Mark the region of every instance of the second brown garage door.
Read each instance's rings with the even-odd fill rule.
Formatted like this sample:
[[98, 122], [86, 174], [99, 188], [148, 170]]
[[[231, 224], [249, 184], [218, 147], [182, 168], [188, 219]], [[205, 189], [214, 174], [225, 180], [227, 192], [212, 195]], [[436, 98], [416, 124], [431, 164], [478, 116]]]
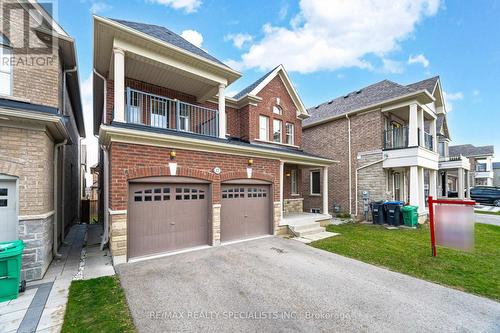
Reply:
[[208, 218], [209, 208], [208, 185], [202, 184], [136, 183], [131, 183], [129, 188], [128, 227], [128, 254], [130, 258], [161, 253], [208, 244]]
[[271, 194], [269, 185], [227, 184], [223, 184], [221, 190], [221, 241], [224, 242], [271, 234], [271, 225]]

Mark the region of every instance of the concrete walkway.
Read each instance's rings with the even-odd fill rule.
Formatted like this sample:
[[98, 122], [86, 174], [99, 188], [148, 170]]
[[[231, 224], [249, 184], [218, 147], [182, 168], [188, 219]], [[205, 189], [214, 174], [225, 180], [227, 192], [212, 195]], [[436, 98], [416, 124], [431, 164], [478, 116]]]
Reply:
[[108, 275], [114, 275], [114, 271], [108, 251], [101, 251], [95, 243], [102, 228], [98, 225], [73, 225], [67, 236], [64, 243], [59, 250], [61, 258], [53, 260], [43, 279], [28, 283], [27, 290], [16, 299], [8, 302], [0, 303], [0, 332], [4, 333], [11, 332], [57, 332], [61, 330], [70, 285], [73, 280]]
[[500, 332], [500, 303], [401, 274], [311, 247], [292, 240], [274, 237], [260, 239], [140, 262], [118, 265], [117, 268], [137, 330], [143, 332], [367, 332]]
[[488, 224], [493, 225], [500, 226], [500, 215], [482, 214], [478, 214], [476, 213], [475, 215], [476, 219], [476, 223]]

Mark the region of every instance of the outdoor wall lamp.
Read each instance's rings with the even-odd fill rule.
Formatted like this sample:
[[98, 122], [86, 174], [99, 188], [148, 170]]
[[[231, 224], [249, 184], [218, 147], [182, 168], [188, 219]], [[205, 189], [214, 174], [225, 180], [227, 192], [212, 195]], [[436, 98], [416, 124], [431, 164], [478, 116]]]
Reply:
[[176, 158], [176, 151], [174, 150], [173, 149], [170, 153], [170, 159], [173, 160]]
[[252, 166], [254, 162], [253, 159], [249, 159], [248, 162], [248, 166]]

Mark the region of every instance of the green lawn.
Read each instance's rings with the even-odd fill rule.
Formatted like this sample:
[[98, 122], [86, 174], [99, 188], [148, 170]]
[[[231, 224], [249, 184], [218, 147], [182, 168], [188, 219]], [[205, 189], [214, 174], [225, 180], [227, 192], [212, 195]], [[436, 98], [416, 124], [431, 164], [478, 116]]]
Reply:
[[347, 224], [336, 226], [328, 226], [327, 231], [340, 233], [342, 235], [310, 243], [314, 247], [336, 253], [406, 274], [479, 295], [485, 296], [500, 301], [500, 227], [496, 226], [479, 224], [475, 224], [475, 249], [471, 252], [467, 252], [437, 247], [437, 257], [431, 257], [429, 227], [425, 225], [417, 229], [410, 229], [388, 230], [381, 226], [358, 224]]
[[115, 332], [119, 333], [126, 332], [135, 332], [135, 328], [129, 312], [124, 293], [117, 276], [111, 277], [103, 277], [89, 280], [73, 281], [70, 287], [69, 293], [69, 297], [63, 323], [62, 332], [69, 332], [73, 333], [82, 332]]
[[475, 213], [478, 214], [496, 215], [500, 216], [500, 211], [496, 212], [484, 211], [475, 210]]

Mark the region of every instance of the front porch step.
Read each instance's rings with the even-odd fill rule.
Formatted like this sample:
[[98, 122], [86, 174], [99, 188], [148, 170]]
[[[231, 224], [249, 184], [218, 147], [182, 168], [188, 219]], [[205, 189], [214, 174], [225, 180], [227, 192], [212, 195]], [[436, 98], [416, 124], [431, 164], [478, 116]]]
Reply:
[[323, 232], [325, 232], [326, 228], [325, 227], [321, 227], [319, 223], [315, 222], [313, 223], [304, 224], [298, 225], [294, 225], [296, 226], [289, 225], [289, 227], [294, 234], [294, 235], [298, 237], [302, 237], [308, 235], [317, 234]]
[[319, 233], [308, 235], [301, 237], [295, 237], [291, 239], [307, 244], [311, 243], [311, 242], [331, 237], [339, 235], [339, 233], [336, 233], [324, 231]]

